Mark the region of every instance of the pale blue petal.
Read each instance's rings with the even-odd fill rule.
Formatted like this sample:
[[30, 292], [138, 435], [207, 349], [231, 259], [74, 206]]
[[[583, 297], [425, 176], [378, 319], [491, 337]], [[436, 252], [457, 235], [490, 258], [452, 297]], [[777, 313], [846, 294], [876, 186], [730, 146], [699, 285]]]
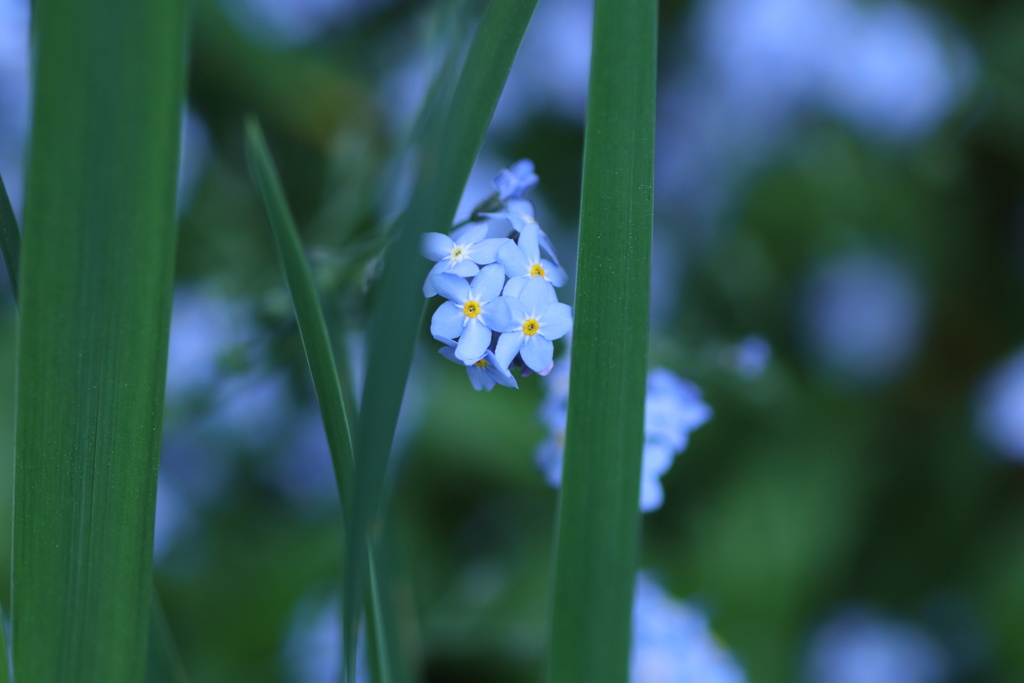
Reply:
[[495, 385], [495, 380], [491, 374], [487, 372], [487, 368], [471, 365], [466, 368], [471, 383], [474, 389], [478, 391], [490, 391]]
[[670, 445], [654, 441], [645, 441], [642, 453], [642, 472], [644, 477], [659, 477], [666, 473], [670, 468], [675, 458], [675, 453]]
[[484, 355], [491, 341], [491, 331], [475, 319], [469, 319], [456, 348], [455, 356], [467, 365], [479, 361]]
[[529, 368], [538, 373], [542, 373], [549, 370], [553, 359], [553, 346], [552, 342], [537, 335], [534, 335], [525, 341], [522, 346], [520, 353], [524, 362]]
[[542, 229], [539, 233], [539, 244], [545, 251], [556, 265], [560, 265], [559, 259], [558, 259], [550, 240], [544, 231]]
[[462, 335], [466, 318], [460, 306], [449, 301], [442, 304], [433, 314], [431, 322], [431, 334], [436, 338], [454, 339]]
[[555, 340], [561, 338], [571, 330], [573, 325], [572, 310], [569, 305], [562, 303], [555, 303], [546, 309], [541, 320], [541, 324], [538, 334], [549, 340]]
[[510, 278], [524, 276], [528, 276], [530, 271], [530, 263], [528, 258], [519, 246], [510, 240], [505, 245], [500, 248], [497, 257], [498, 262], [505, 268], [506, 273]]
[[463, 230], [461, 230], [458, 236], [458, 240], [455, 240], [457, 244], [465, 245], [478, 243], [486, 238], [488, 231], [487, 223], [471, 223]]
[[514, 376], [506, 369], [502, 369], [491, 353], [489, 362], [493, 365], [488, 365], [486, 369], [494, 381], [498, 383], [511, 388], [518, 389], [518, 385]]
[[555, 433], [539, 445], [535, 454], [535, 462], [548, 484], [554, 487], [559, 487], [562, 479], [562, 469], [564, 449], [564, 433]]
[[432, 277], [432, 283], [438, 292], [447, 299], [461, 305], [469, 300], [471, 292], [469, 283], [464, 278], [448, 273], [438, 273]]
[[451, 238], [440, 233], [432, 232], [421, 235], [421, 253], [427, 258], [434, 261], [438, 261], [448, 256], [455, 245]]
[[530, 200], [522, 199], [513, 199], [506, 202], [506, 212], [509, 216], [513, 216], [521, 219], [534, 219], [535, 215], [535, 209], [533, 204]]
[[445, 261], [439, 262], [439, 264], [447, 264], [446, 272], [462, 278], [473, 277], [479, 273], [480, 269], [478, 265], [469, 259], [465, 259], [459, 262]]
[[532, 161], [525, 159], [514, 164], [508, 169], [503, 169], [493, 181], [501, 200], [520, 197], [532, 188], [540, 181], [534, 170]]
[[500, 336], [496, 345], [495, 356], [500, 367], [507, 369], [514, 358], [522, 346], [526, 335], [519, 331], [505, 333]]
[[541, 227], [536, 223], [530, 223], [525, 225], [520, 232], [518, 243], [519, 246], [531, 264], [539, 263], [540, 254], [538, 244], [538, 233]]
[[650, 512], [658, 509], [663, 505], [664, 499], [664, 493], [662, 485], [658, 477], [643, 476], [641, 480], [641, 487], [639, 505], [640, 512]]
[[507, 238], [493, 238], [489, 239], [485, 239], [472, 246], [469, 257], [476, 263], [480, 265], [485, 265], [493, 263], [497, 260], [499, 251], [507, 244], [512, 244], [511, 240]]
[[454, 362], [458, 363], [460, 365], [464, 364], [456, 358], [454, 354], [454, 341], [452, 346], [443, 346], [438, 350], [440, 354], [447, 359]]
[[465, 238], [467, 234], [475, 234], [475, 232], [481, 223], [471, 222], [464, 225], [453, 230], [452, 231], [449, 236], [456, 243], [465, 243], [466, 239]]
[[[480, 317], [483, 324], [492, 330], [501, 333], [514, 331], [520, 329], [522, 324], [521, 312], [521, 305], [518, 300], [502, 296], [486, 305]], [[515, 315], [513, 311], [517, 312], [519, 316]]]
[[439, 261], [437, 264], [436, 262], [429, 272], [424, 282], [422, 290], [425, 297], [428, 298], [432, 297], [438, 293], [434, 285], [433, 280], [434, 276], [438, 274], [446, 271], [447, 262]]
[[483, 266], [498, 260], [498, 252], [506, 245], [513, 242], [507, 238], [490, 238], [472, 246], [469, 253], [469, 258]]
[[476, 299], [482, 303], [491, 301], [499, 296], [505, 283], [505, 270], [500, 264], [492, 264], [486, 266], [480, 270], [479, 274], [472, 280], [471, 286], [472, 294]]
[[511, 298], [519, 298], [523, 288], [528, 281], [532, 279], [530, 275], [526, 275], [512, 278], [507, 282], [503, 290], [503, 294]]
[[524, 285], [518, 296], [522, 302], [527, 313], [535, 314], [539, 314], [543, 312], [551, 305], [557, 302], [557, 296], [552, 285], [541, 277], [532, 277]]
[[540, 264], [544, 269], [546, 278], [556, 287], [562, 287], [567, 281], [567, 275], [564, 269], [557, 265], [546, 259], [541, 259]]

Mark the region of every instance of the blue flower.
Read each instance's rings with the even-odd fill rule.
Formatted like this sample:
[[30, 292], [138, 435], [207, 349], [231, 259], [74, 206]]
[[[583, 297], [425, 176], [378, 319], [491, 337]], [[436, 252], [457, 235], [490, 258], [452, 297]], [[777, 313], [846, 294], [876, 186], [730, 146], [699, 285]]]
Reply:
[[914, 623], [894, 619], [869, 606], [847, 606], [819, 628], [811, 639], [804, 680], [810, 683], [882, 683], [893, 681], [904, 683], [942, 683], [952, 678], [950, 656], [936, 639]]
[[504, 211], [480, 214], [486, 217], [508, 221], [515, 232], [521, 233], [526, 225], [538, 225], [538, 238], [539, 246], [543, 248], [555, 265], [560, 265], [559, 261], [550, 240], [544, 231], [540, 229], [535, 217], [534, 208], [531, 201], [521, 199], [506, 201]]
[[502, 292], [509, 296], [519, 296], [526, 283], [533, 277], [540, 277], [557, 287], [564, 285], [567, 280], [565, 270], [548, 260], [541, 258], [538, 240], [540, 228], [535, 222], [523, 226], [517, 243], [509, 240], [498, 250], [497, 261], [505, 267], [509, 281]]
[[528, 159], [522, 159], [514, 164], [508, 169], [503, 169], [493, 181], [501, 201], [520, 198], [528, 191], [538, 184], [539, 178], [536, 174], [533, 162]]
[[712, 416], [711, 408], [703, 401], [701, 390], [691, 382], [684, 380], [665, 368], [653, 368], [648, 376], [645, 410], [645, 440], [668, 444], [677, 454], [686, 448], [690, 432], [705, 424]]
[[[482, 358], [471, 365], [465, 365], [473, 389], [489, 391], [497, 384], [517, 389], [518, 385], [512, 374], [498, 363], [492, 351], [487, 349]], [[439, 353], [447, 359], [463, 364], [461, 360], [456, 357], [455, 353], [456, 343], [452, 340], [439, 338], [446, 346], [439, 349]]]
[[443, 273], [448, 273], [461, 277], [473, 277], [480, 271], [480, 266], [495, 263], [499, 249], [511, 240], [504, 238], [495, 238], [487, 239], [488, 227], [483, 224], [474, 224], [450, 236], [434, 232], [424, 234], [421, 239], [421, 248], [423, 255], [437, 262], [430, 271], [423, 285], [423, 294], [427, 297], [434, 296], [437, 292], [432, 282], [434, 276]]
[[754, 380], [762, 374], [770, 361], [772, 353], [772, 348], [769, 342], [763, 337], [759, 335], [750, 335], [738, 342], [733, 350], [732, 366], [736, 373], [746, 380]]
[[508, 317], [507, 306], [503, 304], [495, 305], [505, 281], [504, 269], [496, 263], [483, 267], [471, 283], [453, 274], [443, 273], [433, 276], [432, 281], [437, 291], [448, 300], [435, 311], [431, 323], [431, 333], [436, 339], [445, 340], [460, 339], [453, 355], [468, 366], [482, 359], [490, 346], [494, 324], [491, 320], [495, 312], [504, 314], [497, 317], [503, 321]]
[[664, 491], [660, 479], [670, 468], [677, 454], [668, 444], [655, 441], [645, 441], [643, 448], [639, 508], [643, 512], [650, 512], [658, 509], [664, 504]]
[[541, 278], [529, 278], [517, 297], [503, 296], [499, 299], [506, 304], [505, 309], [499, 309], [493, 317], [493, 329], [500, 334], [495, 352], [498, 362], [507, 367], [518, 353], [527, 367], [542, 375], [550, 371], [553, 360], [553, 341], [559, 339], [572, 329], [572, 309], [567, 304], [559, 303], [552, 285]]
[[712, 630], [704, 613], [685, 602], [675, 600], [644, 573], [638, 573], [633, 605], [630, 683], [673, 683], [677, 682], [722, 683], [745, 683], [745, 673], [730, 652], [723, 647]]
[[[660, 479], [670, 468], [675, 459], [687, 446], [689, 433], [707, 422], [712, 417], [712, 410], [704, 402], [699, 388], [664, 368], [655, 368], [649, 372], [645, 405], [645, 440], [643, 444], [639, 509], [646, 513], [660, 508], [664, 501], [664, 492]], [[549, 437], [538, 446], [535, 455], [536, 465], [550, 485], [560, 487], [568, 404], [569, 374], [569, 359], [558, 362], [557, 369], [547, 377], [546, 386], [547, 392], [537, 415], [549, 430]]]

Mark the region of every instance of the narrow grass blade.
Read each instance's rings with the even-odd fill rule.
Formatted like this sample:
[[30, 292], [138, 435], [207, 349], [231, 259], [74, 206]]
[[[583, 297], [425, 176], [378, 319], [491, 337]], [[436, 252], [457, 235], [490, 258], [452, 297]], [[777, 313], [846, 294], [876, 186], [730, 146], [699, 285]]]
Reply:
[[343, 510], [347, 519], [350, 505], [354, 466], [351, 435], [336, 364], [318, 293], [279, 179], [259, 124], [252, 118], [246, 122], [246, 146], [251, 170], [271, 226], [280, 262], [289, 290], [324, 424]]
[[[344, 519], [350, 518], [354, 464], [351, 435], [342, 389], [327, 327], [311, 271], [261, 128], [253, 118], [246, 122], [246, 146], [252, 173], [271, 225], [280, 262], [290, 292], [294, 310], [322, 416], [335, 473]], [[355, 559], [369, 561], [370, 583], [366, 598], [369, 603], [369, 613], [379, 619], [381, 609], [372, 552], [368, 551]], [[371, 639], [375, 661], [388, 663], [390, 647], [383, 631], [376, 631]], [[386, 683], [391, 680], [388, 666], [377, 668], [379, 682]], [[351, 571], [351, 562], [346, 562], [347, 571]], [[350, 660], [354, 665], [355, 655], [350, 653]]]
[[21, 235], [11, 203], [2, 178], [0, 178], [0, 251], [4, 260], [13, 293], [16, 301], [18, 297], [18, 278]]
[[34, 56], [34, 103], [21, 260], [18, 344], [12, 627], [14, 668], [21, 683], [60, 681], [140, 681], [144, 675], [151, 592], [152, 540], [175, 245], [174, 222], [181, 102], [184, 86], [184, 2], [140, 3], [133, 0], [41, 0], [33, 4]]
[[567, 436], [558, 525], [549, 678], [552, 682], [620, 683], [628, 679], [631, 609], [639, 528], [638, 507], [647, 363], [652, 204], [657, 0], [597, 0], [585, 141], [580, 236]]
[[538, 0], [495, 0], [489, 3], [477, 29], [450, 102], [444, 111], [449, 113], [430, 134], [422, 150], [422, 165], [410, 205], [399, 225], [395, 242], [387, 255], [367, 344], [369, 354], [366, 380], [356, 440], [356, 480], [349, 538], [349, 555], [353, 560], [347, 577], [344, 604], [346, 609], [345, 630], [347, 656], [353, 652], [358, 613], [351, 610], [362, 589], [362, 563], [353, 559], [367, 548], [364, 540], [377, 519], [396, 422], [412, 358], [414, 341], [425, 308], [420, 290], [429, 265], [419, 254], [418, 235], [424, 231], [446, 231], [452, 222], [460, 198], [513, 61]]

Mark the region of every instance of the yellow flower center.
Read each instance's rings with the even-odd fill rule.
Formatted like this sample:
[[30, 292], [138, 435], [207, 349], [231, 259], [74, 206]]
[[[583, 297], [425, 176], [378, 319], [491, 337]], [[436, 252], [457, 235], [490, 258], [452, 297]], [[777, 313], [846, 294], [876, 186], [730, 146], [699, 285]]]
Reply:
[[535, 276], [539, 276], [544, 277], [545, 275], [545, 270], [539, 263], [532, 266], [530, 270], [531, 277]]
[[457, 262], [462, 260], [465, 256], [465, 250], [463, 246], [457, 245], [451, 250], [449, 259]]
[[464, 315], [471, 318], [476, 318], [480, 313], [482, 308], [478, 301], [473, 300], [465, 302], [463, 309]]
[[483, 368], [488, 366], [488, 363], [486, 359], [481, 359], [475, 363], [474, 362], [474, 366]]
[[539, 322], [535, 319], [532, 318], [527, 320], [523, 324], [523, 333], [529, 336], [532, 336], [536, 334], [540, 327]]

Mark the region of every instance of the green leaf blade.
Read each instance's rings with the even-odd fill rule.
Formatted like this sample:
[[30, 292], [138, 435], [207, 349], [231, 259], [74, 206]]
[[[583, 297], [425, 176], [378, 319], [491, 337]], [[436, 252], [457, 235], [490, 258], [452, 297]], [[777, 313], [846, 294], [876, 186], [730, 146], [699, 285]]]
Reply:
[[647, 365], [650, 283], [657, 6], [655, 0], [597, 0], [585, 141], [580, 240], [567, 435], [558, 523], [549, 678], [554, 683], [581, 681], [619, 683], [628, 680], [631, 610], [639, 532], [638, 505]]
[[[355, 445], [357, 459], [353, 514], [349, 534], [349, 556], [363, 555], [367, 546], [363, 541], [377, 522], [399, 410], [424, 309], [421, 287], [429, 265], [419, 254], [418, 234], [428, 231], [447, 231], [451, 226], [460, 198], [515, 57], [538, 0], [495, 0], [488, 5], [475, 34], [445, 117], [432, 129], [423, 147], [421, 169], [410, 205], [399, 225], [397, 239], [388, 254], [368, 339], [369, 354], [366, 379]], [[346, 582], [344, 604], [347, 611], [345, 619], [346, 655], [352, 662], [358, 613], [351, 610], [362, 590], [364, 562], [352, 563]]]
[[[351, 506], [351, 491], [354, 463], [350, 428], [336, 361], [312, 273], [303, 251], [300, 238], [264, 136], [258, 122], [251, 118], [246, 123], [246, 147], [252, 173], [271, 226], [281, 267], [287, 283], [320, 409], [331, 455], [344, 518], [348, 519]], [[381, 625], [383, 621], [379, 584], [372, 551], [368, 549], [366, 555], [369, 566], [369, 584], [366, 595], [369, 616], [375, 627], [370, 641], [375, 663], [376, 680], [387, 683], [392, 680], [388, 663], [394, 654], [386, 634]]]
[[135, 3], [130, 0], [46, 0], [34, 4], [35, 76], [32, 136], [21, 256], [12, 617], [14, 669], [20, 682], [141, 680], [144, 670], [150, 599], [153, 526], [174, 257], [174, 225], [180, 107], [184, 83], [184, 3]]
[[251, 119], [246, 122], [246, 147], [252, 173], [270, 223], [280, 264], [287, 283], [324, 424], [342, 506], [346, 519], [349, 513], [354, 466], [352, 443], [348, 417], [338, 376], [338, 371], [321, 305], [312, 274], [304, 253], [299, 236], [278, 175], [271, 158], [264, 135], [257, 122]]

